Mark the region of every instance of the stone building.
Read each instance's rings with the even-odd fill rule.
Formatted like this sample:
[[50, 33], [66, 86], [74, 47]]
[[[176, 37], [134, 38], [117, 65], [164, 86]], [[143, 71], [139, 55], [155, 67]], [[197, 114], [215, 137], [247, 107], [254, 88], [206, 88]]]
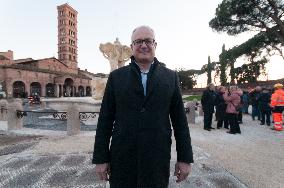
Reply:
[[32, 95], [37, 95], [45, 97], [77, 96], [92, 96], [91, 81], [92, 79], [89, 72], [78, 69], [77, 54], [78, 54], [77, 45], [77, 11], [67, 4], [64, 4], [57, 7], [58, 15], [58, 58], [53, 57], [41, 59], [31, 59], [33, 58], [19, 59], [15, 60], [14, 57], [13, 51], [9, 50], [6, 52], [0, 52], [0, 83], [8, 98], [15, 97], [26, 97]]

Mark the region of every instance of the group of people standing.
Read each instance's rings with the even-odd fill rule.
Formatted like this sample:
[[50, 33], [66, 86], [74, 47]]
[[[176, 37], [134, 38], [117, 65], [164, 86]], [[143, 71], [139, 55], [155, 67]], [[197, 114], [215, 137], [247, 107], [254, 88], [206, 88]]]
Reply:
[[241, 132], [239, 124], [242, 123], [242, 113], [248, 114], [248, 108], [250, 104], [252, 107], [252, 111], [251, 115], [253, 121], [257, 118], [260, 122], [260, 125], [265, 125], [270, 126], [271, 122], [271, 113], [273, 113], [274, 129], [279, 131], [282, 130], [282, 112], [284, 109], [284, 91], [282, 90], [283, 86], [282, 84], [275, 84], [273, 90], [266, 88], [262, 88], [258, 86], [253, 89], [249, 91], [243, 91], [236, 86], [230, 86], [227, 88], [223, 86], [214, 87], [214, 84], [209, 84], [206, 89], [203, 93], [201, 101], [202, 107], [204, 114], [204, 130], [210, 131], [213, 129], [212, 124], [213, 114], [215, 111], [215, 116], [217, 123], [217, 130], [223, 127], [230, 130], [226, 133], [233, 134], [241, 134]]
[[241, 134], [241, 132], [238, 119], [239, 109], [238, 109], [241, 103], [242, 90], [241, 90], [236, 86], [231, 86], [227, 88], [223, 86], [218, 87], [215, 92], [215, 88], [214, 84], [209, 84], [206, 89], [203, 93], [201, 101], [202, 107], [204, 114], [204, 130], [210, 131], [215, 128], [212, 127], [212, 122], [213, 114], [215, 110], [214, 109], [216, 106], [216, 110], [217, 130], [223, 127], [229, 129], [226, 133], [233, 134]]
[[250, 92], [249, 93], [249, 98], [251, 102], [250, 102], [252, 106], [252, 119], [253, 121], [257, 117], [260, 122], [261, 122], [260, 125], [265, 125], [270, 126], [271, 122], [271, 113], [273, 119], [274, 125], [273, 130], [279, 131], [283, 130], [282, 123], [283, 125], [283, 117], [282, 113], [284, 110], [284, 96], [283, 85], [280, 83], [278, 83], [274, 85], [273, 89], [263, 88], [259, 86], [258, 86]]

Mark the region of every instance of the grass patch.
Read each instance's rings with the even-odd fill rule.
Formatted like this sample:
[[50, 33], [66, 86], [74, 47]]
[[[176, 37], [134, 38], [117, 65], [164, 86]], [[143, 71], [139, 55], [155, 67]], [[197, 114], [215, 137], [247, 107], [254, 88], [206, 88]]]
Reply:
[[188, 101], [193, 101], [195, 99], [198, 101], [200, 101], [202, 96], [200, 95], [191, 95], [193, 96], [189, 96], [182, 99]]

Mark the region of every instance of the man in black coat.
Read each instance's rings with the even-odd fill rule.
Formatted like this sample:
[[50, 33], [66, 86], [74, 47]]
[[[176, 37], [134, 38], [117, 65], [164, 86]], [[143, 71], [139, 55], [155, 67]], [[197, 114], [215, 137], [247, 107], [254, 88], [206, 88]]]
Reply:
[[202, 107], [204, 114], [204, 130], [211, 131], [211, 129], [216, 129], [212, 127], [212, 117], [214, 112], [214, 108], [216, 96], [216, 94], [214, 91], [214, 85], [215, 84], [212, 83], [208, 84], [202, 95], [201, 101]]
[[270, 104], [271, 100], [271, 94], [269, 89], [265, 88], [263, 88], [263, 90], [261, 94], [260, 93], [259, 102], [259, 107], [261, 114], [261, 125], [264, 125], [266, 121], [267, 126], [270, 126], [271, 120], [270, 122], [271, 110]]
[[118, 69], [110, 73], [102, 103], [96, 135], [93, 157], [93, 163], [96, 164], [96, 172], [101, 180], [108, 180], [109, 175], [110, 184], [111, 188], [165, 188], [168, 186], [170, 171], [171, 146], [172, 126], [176, 140], [177, 162], [175, 168], [175, 173], [178, 182], [185, 180], [191, 171], [191, 167], [190, 163], [193, 163], [193, 156], [190, 135], [182, 99], [179, 87], [179, 83], [177, 75], [174, 71], [168, 69], [159, 62], [155, 57], [156, 42], [154, 32], [149, 26], [142, 26], [135, 29], [132, 34], [131, 42], [132, 55], [130, 65]]

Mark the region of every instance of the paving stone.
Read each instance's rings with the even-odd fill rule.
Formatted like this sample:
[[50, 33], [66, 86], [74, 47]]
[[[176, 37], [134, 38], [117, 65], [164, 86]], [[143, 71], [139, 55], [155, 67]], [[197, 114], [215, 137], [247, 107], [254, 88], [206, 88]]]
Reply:
[[38, 159], [33, 163], [32, 164], [30, 167], [30, 168], [35, 169], [44, 169], [49, 168], [59, 161], [60, 159], [60, 157], [56, 156], [43, 156], [45, 157], [41, 157]]
[[167, 188], [190, 188], [188, 187], [193, 188], [211, 188], [209, 184], [206, 180], [206, 178], [202, 177], [190, 176], [192, 177], [188, 178], [185, 182], [179, 183], [179, 184], [175, 182], [175, 178], [170, 178], [169, 185], [169, 187]]
[[0, 150], [0, 156], [5, 155], [7, 155], [15, 153], [19, 153], [35, 145], [36, 144], [38, 143], [36, 142], [29, 142], [27, 143], [23, 143], [7, 146]]
[[33, 171], [35, 172], [30, 172], [24, 173], [20, 175], [17, 176], [9, 181], [3, 186], [8, 187], [17, 187], [26, 188], [30, 188], [39, 180], [43, 173], [43, 171], [39, 172], [40, 171]]
[[[0, 166], [0, 188], [13, 187], [50, 187], [56, 188], [67, 187], [84, 187], [105, 188], [105, 184], [98, 180], [98, 178], [95, 173], [95, 165], [91, 164], [90, 161], [92, 157], [92, 154], [73, 154], [57, 155], [52, 154], [44, 156], [27, 156], [17, 157], [17, 159], [12, 161], [7, 160], [7, 162]], [[178, 184], [174, 181], [176, 177], [170, 176], [170, 184], [169, 188], [246, 188], [246, 186], [225, 170], [219, 167], [211, 166], [197, 162], [192, 165], [192, 175], [184, 182]], [[173, 174], [174, 170], [175, 161], [171, 161], [171, 175]], [[22, 170], [18, 169], [28, 164], [31, 164]], [[5, 181], [5, 179], [11, 177], [11, 179]], [[1, 184], [2, 179], [3, 180], [5, 184]]]
[[51, 176], [47, 182], [48, 185], [52, 187], [56, 187], [54, 186], [61, 187], [67, 187], [69, 185], [73, 185], [75, 180], [77, 177], [77, 172], [79, 171], [72, 169], [74, 170], [68, 170], [57, 172], [56, 172]]
[[82, 165], [82, 164], [86, 159], [86, 157], [84, 156], [79, 155], [77, 156], [71, 156], [66, 158], [62, 163], [62, 165], [67, 166], [75, 166]]
[[219, 176], [213, 176], [215, 177], [211, 177], [209, 178], [214, 185], [219, 188], [238, 188], [239, 186], [233, 179], [225, 176], [217, 177]]
[[10, 175], [6, 175], [0, 174], [0, 182], [2, 182], [10, 177], [8, 176]]
[[95, 169], [93, 168], [89, 169], [88, 169], [83, 172], [78, 178], [76, 182], [76, 185], [89, 185], [94, 183], [95, 182], [99, 181], [99, 179], [96, 175], [95, 173]]
[[15, 170], [17, 170], [21, 168], [30, 163], [33, 159], [29, 158], [31, 159], [23, 159], [19, 158], [15, 160], [8, 163], [2, 166], [4, 167], [1, 168], [9, 168]]

